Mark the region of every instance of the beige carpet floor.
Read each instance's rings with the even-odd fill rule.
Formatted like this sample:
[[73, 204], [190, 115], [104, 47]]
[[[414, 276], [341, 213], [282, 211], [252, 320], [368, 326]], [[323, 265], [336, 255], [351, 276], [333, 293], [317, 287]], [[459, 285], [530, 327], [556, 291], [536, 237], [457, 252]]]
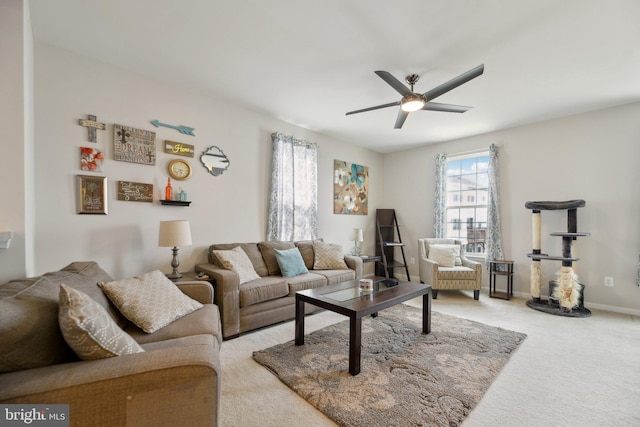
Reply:
[[[490, 298], [483, 292], [479, 301], [474, 301], [470, 292], [441, 292], [432, 307], [436, 311], [524, 333], [528, 336], [496, 378], [482, 399], [464, 421], [463, 427], [488, 426], [640, 426], [640, 317], [594, 310], [591, 318], [565, 318], [534, 311], [525, 306], [525, 299], [517, 298], [507, 301]], [[292, 321], [253, 332], [223, 343], [221, 354], [223, 373], [222, 383], [221, 426], [336, 426], [333, 422], [282, 383], [271, 373], [252, 359], [252, 353], [293, 339], [294, 326]], [[306, 333], [343, 320], [342, 316], [327, 311], [306, 317]], [[421, 299], [409, 301], [409, 305], [420, 306]]]

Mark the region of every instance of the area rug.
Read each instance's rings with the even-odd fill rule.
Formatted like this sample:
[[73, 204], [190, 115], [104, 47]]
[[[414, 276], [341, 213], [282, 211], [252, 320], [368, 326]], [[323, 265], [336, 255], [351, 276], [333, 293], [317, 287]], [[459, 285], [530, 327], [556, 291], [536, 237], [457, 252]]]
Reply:
[[348, 374], [348, 354], [349, 322], [344, 321], [306, 335], [304, 346], [296, 346], [292, 341], [253, 353], [253, 358], [268, 369], [289, 387], [338, 424], [342, 426], [458, 426], [482, 397], [494, 379], [527, 335], [432, 311], [432, 331], [428, 336], [421, 332], [421, 309], [401, 304], [380, 312], [377, 318], [368, 317], [362, 320], [362, 342], [361, 373], [355, 376]]

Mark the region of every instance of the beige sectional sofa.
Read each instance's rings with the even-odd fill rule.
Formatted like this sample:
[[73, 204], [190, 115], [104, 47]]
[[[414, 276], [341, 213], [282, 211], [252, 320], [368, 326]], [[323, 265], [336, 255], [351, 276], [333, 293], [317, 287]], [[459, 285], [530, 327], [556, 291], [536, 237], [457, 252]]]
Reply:
[[[69, 404], [70, 426], [214, 426], [218, 424], [221, 378], [219, 355], [222, 339], [218, 309], [213, 303], [213, 289], [208, 282], [192, 282], [177, 286], [187, 295], [204, 306], [152, 333], [146, 333], [123, 317], [98, 286], [97, 282], [109, 282], [113, 279], [94, 262], [75, 262], [59, 271], [45, 274], [40, 277], [16, 280], [0, 285], [0, 404]], [[143, 348], [144, 352], [94, 360], [80, 360], [65, 341], [58, 324], [59, 298], [61, 285], [81, 291], [107, 310], [108, 315]]]
[[[363, 264], [360, 256], [340, 255], [346, 265], [344, 269], [317, 269], [316, 254], [313, 244], [324, 243], [320, 240], [314, 241], [214, 244], [210, 246], [208, 253], [209, 263], [196, 265], [196, 272], [206, 273], [215, 284], [215, 303], [220, 308], [222, 327], [222, 335], [226, 339], [235, 337], [242, 333], [279, 322], [295, 318], [295, 291], [309, 289], [361, 278], [363, 274]], [[216, 250], [230, 250], [239, 246], [246, 253], [259, 278], [240, 285], [239, 274], [223, 267], [215, 255]], [[285, 250], [293, 248], [298, 248], [309, 273], [283, 278], [274, 250]], [[306, 308], [307, 314], [319, 309], [308, 304]]]

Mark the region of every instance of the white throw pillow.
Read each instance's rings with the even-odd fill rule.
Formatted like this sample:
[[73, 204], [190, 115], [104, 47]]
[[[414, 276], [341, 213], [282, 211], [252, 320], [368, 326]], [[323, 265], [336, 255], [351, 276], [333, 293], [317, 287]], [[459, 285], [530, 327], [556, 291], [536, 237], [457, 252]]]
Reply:
[[345, 270], [349, 267], [345, 264], [342, 246], [338, 244], [325, 243], [317, 240], [313, 241], [314, 257], [314, 264], [313, 269], [318, 270], [331, 270], [336, 269]]
[[105, 282], [98, 283], [102, 290], [120, 311], [126, 317], [145, 332], [151, 333], [204, 306], [187, 296], [171, 281], [161, 272], [157, 270], [152, 272], [119, 281]]
[[103, 307], [83, 292], [61, 284], [59, 298], [59, 314], [58, 318], [61, 331], [66, 342], [82, 360], [93, 360], [135, 353], [144, 352], [138, 343], [118, 326]]
[[240, 285], [253, 280], [261, 278], [256, 272], [248, 256], [240, 246], [238, 246], [230, 250], [213, 250], [212, 252], [215, 256], [223, 268], [236, 272], [239, 275]]
[[460, 245], [454, 244], [435, 244], [429, 246], [431, 252], [431, 248], [436, 247], [440, 248], [451, 249], [454, 251], [455, 255], [455, 263], [454, 261], [455, 266], [461, 266], [462, 264], [461, 255], [460, 250], [461, 252], [461, 248]]
[[438, 245], [429, 245], [429, 251], [428, 258], [443, 267], [454, 267], [455, 263], [455, 252], [452, 248], [448, 248], [438, 247]]

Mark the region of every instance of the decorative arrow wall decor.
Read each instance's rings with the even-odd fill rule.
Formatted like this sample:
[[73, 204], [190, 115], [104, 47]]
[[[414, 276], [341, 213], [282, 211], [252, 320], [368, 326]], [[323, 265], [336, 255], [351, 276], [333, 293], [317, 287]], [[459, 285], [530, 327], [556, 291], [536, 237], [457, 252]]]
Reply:
[[160, 127], [160, 126], [178, 130], [180, 133], [188, 135], [195, 136], [194, 132], [195, 128], [193, 128], [181, 125], [177, 126], [171, 125], [164, 123], [158, 121], [158, 120], [154, 120], [149, 123], [153, 124], [156, 127]]

